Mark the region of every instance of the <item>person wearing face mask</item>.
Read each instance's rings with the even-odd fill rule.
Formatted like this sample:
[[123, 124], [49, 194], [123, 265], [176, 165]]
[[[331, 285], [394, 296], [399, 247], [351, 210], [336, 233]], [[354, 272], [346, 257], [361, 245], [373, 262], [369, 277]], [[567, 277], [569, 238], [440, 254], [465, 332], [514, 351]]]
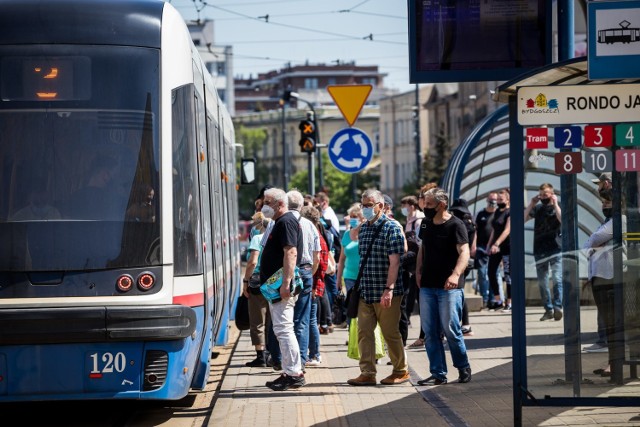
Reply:
[[[414, 195], [406, 196], [401, 199], [401, 212], [407, 219], [404, 229], [407, 246], [407, 252], [401, 258], [403, 268], [404, 282], [406, 285], [406, 292], [405, 315], [408, 320], [408, 326], [410, 326], [410, 319], [415, 307], [418, 296], [418, 287], [415, 281], [415, 261], [419, 247], [421, 243], [418, 234], [424, 215], [422, 211], [419, 207], [419, 201]], [[409, 347], [413, 348], [422, 348], [424, 345], [424, 332], [421, 330], [419, 338]]]
[[464, 273], [468, 266], [469, 258], [469, 237], [465, 224], [448, 210], [449, 197], [442, 188], [434, 188], [425, 193], [426, 205], [424, 211], [425, 217], [420, 230], [421, 244], [416, 263], [416, 281], [420, 287], [420, 316], [422, 328], [425, 332], [425, 348], [429, 362], [430, 377], [419, 381], [418, 385], [439, 385], [447, 383], [447, 366], [443, 341], [440, 334], [445, 334], [454, 366], [459, 372], [458, 383], [468, 383], [472, 375], [461, 326], [461, 321], [464, 298], [463, 290], [465, 281]]
[[[364, 220], [360, 203], [353, 203], [347, 211], [349, 222], [349, 231], [344, 233], [341, 240], [343, 250], [341, 251], [338, 263], [336, 276], [339, 289], [346, 295], [350, 289], [354, 286], [358, 274], [360, 261], [359, 246], [359, 234], [361, 226]], [[346, 326], [350, 325], [351, 318], [346, 317]], [[342, 290], [342, 282], [346, 289]]]
[[[602, 199], [602, 212], [604, 216], [604, 221], [588, 239], [583, 246], [583, 250], [588, 260], [588, 280], [587, 284], [592, 286], [593, 294], [598, 312], [598, 318], [603, 318], [609, 358], [605, 367], [593, 370], [594, 374], [606, 377], [611, 377], [611, 367], [615, 365], [612, 359], [614, 344], [616, 339], [615, 326], [614, 287], [614, 229], [612, 215], [612, 199]], [[622, 235], [627, 232], [626, 216], [620, 215]], [[622, 252], [623, 264], [626, 260], [626, 245], [622, 244]]]
[[405, 244], [402, 228], [394, 221], [390, 221], [384, 213], [384, 199], [380, 190], [368, 189], [361, 196], [362, 212], [366, 222], [360, 225], [359, 240], [360, 268], [361, 272], [358, 284], [360, 293], [358, 309], [358, 339], [360, 375], [347, 381], [352, 386], [370, 386], [376, 384], [376, 368], [375, 329], [379, 323], [393, 367], [392, 373], [379, 382], [384, 385], [393, 385], [405, 383], [410, 379], [406, 357], [399, 328], [402, 298], [404, 294], [400, 257], [405, 251]]
[[504, 279], [507, 289], [507, 294], [506, 303], [503, 308], [503, 312], [511, 313], [511, 290], [510, 267], [510, 191], [507, 187], [497, 192], [497, 209], [494, 215], [491, 223], [492, 229], [488, 244], [489, 258], [488, 272], [490, 284], [494, 297], [493, 304], [488, 307], [495, 310], [503, 306], [502, 302], [499, 298], [499, 284], [497, 278], [497, 274], [500, 264], [502, 264]]
[[[550, 183], [544, 183], [539, 186], [539, 194], [533, 197], [524, 212], [524, 222], [534, 218], [534, 232], [533, 253], [536, 264], [537, 279], [542, 303], [545, 312], [539, 321], [543, 321], [553, 319], [557, 321], [561, 320], [563, 315], [562, 296], [563, 298], [561, 246], [561, 209], [553, 187]], [[553, 300], [549, 286], [549, 274], [553, 283]]]
[[[477, 213], [475, 220], [476, 230], [476, 239], [475, 252], [473, 247], [470, 254], [474, 259], [475, 268], [477, 269], [477, 283], [479, 291], [483, 299], [483, 308], [488, 308], [489, 302], [494, 300], [493, 293], [490, 289], [488, 271], [489, 256], [490, 256], [488, 244], [492, 229], [491, 223], [493, 219], [494, 214], [497, 209], [497, 192], [491, 192], [487, 195], [486, 204], [486, 208]], [[500, 301], [504, 300], [501, 292], [499, 296]], [[499, 292], [503, 288], [499, 286]]]

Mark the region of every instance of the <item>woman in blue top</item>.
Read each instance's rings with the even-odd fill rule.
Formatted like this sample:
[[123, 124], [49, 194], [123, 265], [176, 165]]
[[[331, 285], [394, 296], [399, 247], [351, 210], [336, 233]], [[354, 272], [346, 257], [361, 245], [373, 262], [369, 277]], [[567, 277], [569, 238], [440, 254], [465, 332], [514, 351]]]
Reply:
[[[359, 244], [358, 238], [361, 224], [365, 221], [360, 203], [354, 203], [347, 211], [349, 218], [349, 223], [350, 227], [348, 231], [344, 233], [341, 240], [342, 248], [338, 263], [337, 272], [337, 285], [339, 290], [342, 291], [342, 285], [343, 279], [346, 288], [345, 295], [355, 284], [359, 271], [360, 257], [358, 248]], [[347, 318], [345, 323], [349, 325], [351, 319]]]
[[[271, 220], [263, 216], [262, 212], [256, 212], [252, 218], [253, 224], [252, 235], [248, 249], [249, 258], [246, 265], [243, 283], [243, 293], [248, 299], [250, 330], [250, 335], [252, 343], [255, 347], [257, 356], [254, 360], [246, 363], [246, 366], [253, 367], [266, 367], [265, 346], [265, 326], [269, 320], [269, 310], [268, 303], [260, 291], [260, 260], [263, 247], [261, 241], [268, 226]], [[253, 231], [257, 229], [257, 233]]]

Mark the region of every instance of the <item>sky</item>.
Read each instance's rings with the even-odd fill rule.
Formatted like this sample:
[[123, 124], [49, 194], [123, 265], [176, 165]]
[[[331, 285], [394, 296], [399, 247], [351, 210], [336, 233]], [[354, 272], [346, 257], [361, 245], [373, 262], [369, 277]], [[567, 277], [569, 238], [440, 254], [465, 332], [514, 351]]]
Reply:
[[378, 65], [380, 73], [385, 73], [384, 86], [404, 92], [415, 88], [409, 81], [407, 1], [403, 0], [167, 0], [178, 10], [186, 21], [210, 19], [214, 21], [214, 45], [232, 45], [234, 58], [234, 76], [247, 77], [260, 73], [283, 68], [287, 63], [298, 65], [323, 63], [329, 65], [339, 62], [354, 62], [359, 66]]

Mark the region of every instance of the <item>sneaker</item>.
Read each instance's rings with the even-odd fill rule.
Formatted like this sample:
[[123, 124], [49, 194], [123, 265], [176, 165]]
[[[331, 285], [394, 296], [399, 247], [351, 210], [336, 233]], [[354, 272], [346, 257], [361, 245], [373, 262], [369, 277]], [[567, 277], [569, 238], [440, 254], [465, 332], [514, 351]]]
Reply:
[[417, 384], [422, 386], [429, 385], [442, 385], [447, 383], [447, 378], [439, 378], [432, 376], [428, 377], [428, 378], [418, 381]]
[[503, 303], [498, 301], [494, 301], [496, 300], [492, 301], [488, 304], [489, 311], [496, 311], [501, 308], [503, 307]]
[[511, 304], [507, 304], [502, 310], [502, 313], [506, 313], [508, 314], [512, 313], [512, 306]]
[[343, 322], [338, 325], [337, 324], [337, 328], [342, 329], [347, 329], [348, 326], [345, 320], [344, 322]]
[[553, 317], [555, 321], [557, 321], [561, 320], [563, 316], [563, 312], [562, 309], [555, 308], [553, 312]]
[[599, 343], [595, 343], [591, 345], [583, 348], [582, 350], [585, 352], [590, 353], [601, 353], [608, 352], [608, 346]]
[[285, 391], [289, 389], [296, 389], [306, 385], [306, 383], [304, 375], [296, 376], [290, 376], [283, 373], [278, 379], [272, 382], [267, 382], [266, 385], [270, 388], [275, 391]]
[[257, 357], [253, 360], [245, 363], [245, 366], [250, 367], [267, 367], [267, 364], [264, 358], [265, 357]]
[[544, 313], [544, 314], [540, 319], [540, 321], [550, 320], [554, 318], [554, 312], [550, 310], [549, 310]]
[[350, 379], [346, 382], [350, 385], [355, 386], [367, 386], [376, 385], [376, 378], [373, 376], [363, 375], [365, 374], [361, 374], [356, 378]]
[[471, 327], [469, 326], [464, 326], [461, 328], [463, 336], [473, 336], [474, 334]]
[[461, 383], [467, 383], [471, 381], [472, 376], [470, 367], [467, 368], [459, 369], [459, 377], [458, 382]]
[[272, 358], [269, 358], [266, 364], [271, 367], [276, 371], [281, 371], [282, 369], [281, 362], [274, 362]]
[[395, 385], [404, 383], [408, 381], [409, 381], [410, 377], [409, 373], [410, 372], [406, 371], [402, 374], [392, 374], [380, 381], [381, 384], [386, 385]]
[[305, 366], [309, 367], [318, 366], [321, 364], [321, 360], [318, 358], [311, 358], [306, 362]]

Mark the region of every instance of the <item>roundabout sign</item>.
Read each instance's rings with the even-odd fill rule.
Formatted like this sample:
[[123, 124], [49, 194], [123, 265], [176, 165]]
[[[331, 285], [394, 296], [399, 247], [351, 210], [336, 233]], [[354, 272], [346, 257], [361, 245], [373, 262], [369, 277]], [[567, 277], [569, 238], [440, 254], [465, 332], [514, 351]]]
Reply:
[[328, 150], [329, 158], [333, 165], [339, 170], [346, 173], [356, 173], [361, 171], [368, 165], [372, 158], [373, 154], [373, 147], [370, 139], [362, 130], [355, 128], [347, 128], [339, 131], [333, 136], [328, 146]]

